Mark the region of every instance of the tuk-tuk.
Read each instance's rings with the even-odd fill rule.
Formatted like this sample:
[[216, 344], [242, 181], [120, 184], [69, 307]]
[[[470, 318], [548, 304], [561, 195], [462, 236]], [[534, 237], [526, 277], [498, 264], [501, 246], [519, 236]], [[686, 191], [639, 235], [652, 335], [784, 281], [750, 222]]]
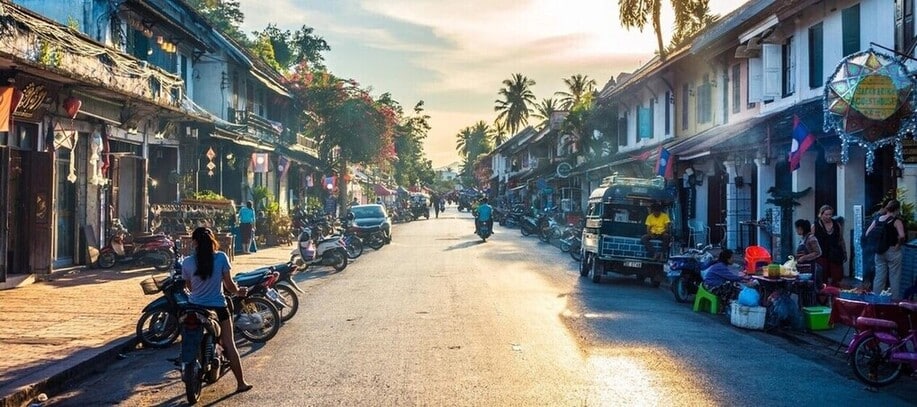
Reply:
[[[671, 219], [677, 219], [672, 213], [672, 208], [676, 198], [675, 188], [666, 188], [664, 177], [657, 177], [649, 179], [620, 177], [615, 175], [605, 178], [598, 188], [593, 191], [589, 197], [582, 243], [583, 254], [580, 272], [582, 276], [588, 276], [597, 284], [608, 271], [625, 275], [634, 275], [641, 279], [649, 278], [654, 286], [658, 286], [666, 277], [664, 266], [668, 253], [661, 260], [652, 258], [647, 254], [640, 238], [647, 233], [645, 223], [652, 204], [659, 204]], [[662, 242], [650, 240], [657, 252], [661, 249]]]
[[428, 195], [421, 193], [412, 193], [409, 198], [409, 208], [411, 215], [415, 220], [421, 217], [429, 219], [430, 215], [429, 204], [431, 203]]

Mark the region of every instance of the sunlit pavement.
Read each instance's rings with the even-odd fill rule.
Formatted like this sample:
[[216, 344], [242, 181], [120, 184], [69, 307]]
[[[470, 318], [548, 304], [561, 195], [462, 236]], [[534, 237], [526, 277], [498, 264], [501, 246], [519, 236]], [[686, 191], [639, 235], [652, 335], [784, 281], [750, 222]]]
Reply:
[[[675, 303], [670, 293], [635, 281], [609, 279], [599, 286], [579, 277], [575, 263], [555, 248], [531, 238], [522, 238], [517, 230], [497, 227], [496, 234], [484, 244], [474, 237], [470, 216], [450, 208], [440, 218], [395, 225], [393, 243], [377, 252], [370, 250], [342, 273], [323, 273], [321, 269], [296, 277], [310, 282], [299, 312], [272, 341], [262, 346], [242, 345], [243, 365], [254, 391], [232, 396], [235, 383], [231, 374], [205, 390], [202, 402], [238, 405], [585, 405], [596, 406], [619, 405], [913, 405], [915, 379], [906, 377], [890, 389], [875, 393], [866, 391], [830, 352], [816, 352], [778, 336], [742, 331], [720, 322], [726, 317], [692, 313], [688, 306]], [[73, 385], [69, 392], [52, 397], [50, 405], [171, 405], [184, 403], [183, 386], [170, 361], [180, 351], [177, 346], [164, 351], [135, 351], [106, 371]]]

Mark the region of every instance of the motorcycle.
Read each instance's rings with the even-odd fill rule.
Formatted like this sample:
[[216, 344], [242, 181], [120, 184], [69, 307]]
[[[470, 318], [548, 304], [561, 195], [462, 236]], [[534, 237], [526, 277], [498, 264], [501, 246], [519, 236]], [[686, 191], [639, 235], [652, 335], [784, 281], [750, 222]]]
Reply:
[[[293, 292], [292, 288], [287, 286], [283, 286], [278, 283], [280, 279], [280, 273], [276, 272], [274, 268], [270, 267], [242, 273], [235, 275], [232, 279], [241, 287], [246, 287], [249, 289], [248, 296], [252, 298], [258, 297], [266, 299], [276, 308], [280, 321], [283, 322], [289, 320], [298, 309], [298, 299]], [[289, 301], [296, 301], [295, 305], [297, 309], [293, 309], [294, 305]], [[286, 294], [281, 294], [282, 289]], [[291, 295], [294, 300], [289, 300]]]
[[136, 335], [144, 348], [165, 348], [170, 346], [177, 338], [180, 331], [178, 318], [181, 307], [188, 305], [188, 296], [185, 290], [185, 282], [181, 276], [181, 264], [176, 260], [175, 266], [169, 276], [163, 279], [157, 279], [153, 277], [143, 280], [140, 284], [145, 295], [153, 295], [161, 292], [162, 296], [151, 302], [144, 308], [136, 326]]
[[311, 265], [316, 265], [331, 266], [337, 271], [342, 271], [347, 267], [348, 261], [348, 254], [343, 239], [339, 236], [334, 236], [327, 238], [321, 238], [317, 231], [307, 229], [300, 234], [298, 241], [298, 247], [294, 248], [291, 253], [292, 256], [299, 256], [295, 263], [298, 268], [304, 270]]
[[98, 261], [99, 268], [107, 269], [112, 267], [117, 263], [133, 263], [151, 265], [157, 270], [162, 271], [168, 270], [172, 265], [174, 258], [171, 248], [175, 245], [168, 236], [160, 234], [134, 237], [116, 220], [112, 230], [112, 235], [107, 245], [101, 249]]
[[488, 237], [492, 236], [492, 222], [480, 221], [475, 217], [475, 221], [477, 225], [477, 235], [481, 238], [483, 242], [486, 242]]
[[702, 272], [715, 261], [716, 257], [713, 252], [714, 248], [710, 245], [703, 247], [699, 246], [697, 249], [687, 249], [681, 255], [670, 256], [663, 268], [671, 282], [671, 288], [676, 301], [681, 302], [688, 302], [691, 296], [697, 293], [699, 287], [703, 280]]
[[223, 349], [220, 343], [221, 327], [215, 311], [193, 306], [187, 306], [182, 308], [179, 319], [182, 325], [181, 378], [184, 383], [186, 396], [188, 403], [193, 405], [199, 400], [204, 383], [213, 384], [229, 370], [228, 360], [223, 353]]
[[548, 244], [553, 239], [558, 238], [562, 233], [559, 225], [554, 218], [548, 211], [541, 218], [539, 222], [540, 227], [539, 234], [539, 239]]

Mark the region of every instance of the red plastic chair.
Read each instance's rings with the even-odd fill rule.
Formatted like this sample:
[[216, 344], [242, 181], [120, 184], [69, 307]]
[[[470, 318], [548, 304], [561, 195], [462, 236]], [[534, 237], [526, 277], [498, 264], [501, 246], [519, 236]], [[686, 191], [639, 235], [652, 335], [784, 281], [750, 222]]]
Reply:
[[746, 273], [749, 274], [753, 274], [761, 267], [770, 264], [772, 260], [771, 254], [764, 248], [760, 246], [750, 246], [745, 249]]

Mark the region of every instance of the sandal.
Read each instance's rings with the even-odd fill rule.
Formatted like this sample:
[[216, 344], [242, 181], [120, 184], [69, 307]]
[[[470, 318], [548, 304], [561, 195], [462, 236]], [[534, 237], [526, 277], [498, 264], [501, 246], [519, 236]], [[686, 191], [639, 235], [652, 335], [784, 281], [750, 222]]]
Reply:
[[243, 393], [248, 391], [252, 389], [254, 385], [248, 384], [245, 385], [237, 387], [236, 392], [237, 393]]

